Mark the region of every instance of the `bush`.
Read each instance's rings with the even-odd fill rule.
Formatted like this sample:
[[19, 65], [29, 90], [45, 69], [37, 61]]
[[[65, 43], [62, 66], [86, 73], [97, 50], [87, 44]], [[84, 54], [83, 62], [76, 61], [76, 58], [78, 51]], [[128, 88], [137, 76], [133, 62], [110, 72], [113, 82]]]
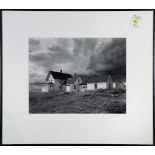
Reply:
[[70, 95], [70, 92], [65, 92], [62, 94], [66, 95]]
[[86, 94], [82, 97], [89, 97], [93, 95], [90, 94]]
[[122, 102], [121, 103], [119, 102], [115, 102], [108, 104], [106, 108], [106, 112], [111, 113], [126, 113], [126, 104]]
[[105, 89], [98, 89], [97, 92], [105, 92]]

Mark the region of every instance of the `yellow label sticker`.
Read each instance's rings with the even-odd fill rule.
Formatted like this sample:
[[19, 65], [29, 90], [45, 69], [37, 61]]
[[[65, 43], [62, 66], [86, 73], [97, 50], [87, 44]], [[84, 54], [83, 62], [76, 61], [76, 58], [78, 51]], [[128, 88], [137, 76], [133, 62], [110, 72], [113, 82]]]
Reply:
[[134, 26], [138, 27], [141, 19], [139, 16], [135, 15], [133, 17], [132, 15], [131, 25]]
[[133, 24], [134, 26], [138, 26], [139, 19], [138, 18], [134, 18], [133, 20]]

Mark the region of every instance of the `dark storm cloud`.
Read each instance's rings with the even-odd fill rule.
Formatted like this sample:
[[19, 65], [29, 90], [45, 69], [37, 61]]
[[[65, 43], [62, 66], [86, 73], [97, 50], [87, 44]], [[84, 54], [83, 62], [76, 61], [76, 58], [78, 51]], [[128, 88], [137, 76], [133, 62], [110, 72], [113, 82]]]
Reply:
[[119, 39], [117, 38], [118, 39], [113, 39], [111, 44], [108, 44], [103, 50], [102, 47], [98, 47], [102, 49], [99, 49], [103, 51], [97, 55], [95, 54], [90, 56], [90, 60], [89, 62], [88, 69], [92, 70], [96, 73], [107, 72], [112, 72], [110, 73], [117, 72], [124, 72], [124, 71], [126, 68], [126, 39], [124, 38]]
[[[49, 66], [56, 64], [69, 62], [70, 61], [74, 61], [74, 57], [73, 56], [68, 50], [68, 48], [67, 43], [64, 43], [66, 42], [61, 40], [65, 40], [64, 39], [60, 40], [57, 44], [56, 42], [56, 45], [52, 45], [48, 46], [47, 47], [42, 49], [42, 53], [40, 50], [40, 52], [36, 54], [36, 53], [31, 55], [30, 53], [30, 61], [34, 63], [37, 63], [41, 65], [46, 67]], [[59, 43], [61, 42], [62, 44]]]
[[74, 50], [73, 50], [75, 55], [77, 56], [81, 53], [83, 53], [84, 55], [91, 54], [89, 53], [94, 51], [97, 44], [98, 39], [97, 41], [97, 39], [92, 39], [94, 38], [88, 39], [82, 38], [80, 39], [73, 39], [74, 43]]
[[76, 73], [83, 75], [97, 74], [101, 74], [105, 72], [121, 72], [125, 70], [126, 64], [126, 39], [122, 39], [118, 38], [114, 39], [110, 38], [39, 38], [30, 38], [29, 41], [29, 65], [30, 81], [33, 81], [43, 80], [49, 70], [58, 71], [62, 69], [64, 73], [65, 72], [72, 74]]

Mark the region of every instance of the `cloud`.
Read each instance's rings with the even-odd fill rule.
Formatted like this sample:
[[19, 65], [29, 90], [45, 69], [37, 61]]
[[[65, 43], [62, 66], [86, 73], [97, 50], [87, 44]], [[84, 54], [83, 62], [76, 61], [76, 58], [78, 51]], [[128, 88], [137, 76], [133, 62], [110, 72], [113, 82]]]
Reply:
[[102, 51], [98, 54], [94, 54], [90, 56], [90, 60], [89, 62], [88, 69], [90, 69], [94, 71], [95, 73], [106, 72], [111, 72], [121, 71], [126, 69], [126, 39], [124, 38], [119, 39], [117, 38], [118, 39], [113, 39], [111, 43], [106, 45], [105, 48], [99, 47], [99, 51], [100, 50]]
[[29, 41], [29, 52], [34, 52], [40, 50], [40, 41], [38, 40], [32, 39], [34, 38], [30, 38]]
[[82, 75], [97, 74], [101, 74], [102, 72], [117, 71], [121, 69], [125, 69], [126, 65], [126, 38], [114, 38], [116, 39], [108, 38], [29, 38], [29, 72], [30, 76], [29, 77], [31, 82], [34, 81], [42, 81], [47, 74], [48, 71], [51, 70], [58, 71], [62, 69], [64, 73], [65, 72], [72, 74], [76, 73]]

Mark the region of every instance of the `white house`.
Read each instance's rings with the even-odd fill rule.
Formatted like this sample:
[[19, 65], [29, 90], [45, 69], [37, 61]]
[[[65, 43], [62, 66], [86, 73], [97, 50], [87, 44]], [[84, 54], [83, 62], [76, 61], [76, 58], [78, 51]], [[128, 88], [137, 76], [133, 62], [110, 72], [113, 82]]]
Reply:
[[49, 71], [45, 81], [47, 83], [43, 85], [42, 88], [42, 92], [57, 91], [65, 91], [66, 89], [66, 84], [67, 80], [71, 79], [72, 77], [72, 75], [70, 74], [62, 73], [62, 70], [59, 71], [61, 72]]
[[75, 76], [73, 76], [70, 74], [62, 73], [62, 69], [60, 72], [50, 71], [49, 71], [45, 81], [42, 86], [42, 92], [57, 91], [72, 92], [76, 92], [80, 91], [82, 92], [88, 90], [106, 89], [110, 89], [117, 88], [126, 89], [125, 80], [120, 82], [117, 82], [119, 81], [115, 79], [114, 82], [112, 78], [110, 75], [93, 76], [87, 80], [87, 83], [84, 83], [81, 78], [81, 77], [75, 74]]
[[81, 85], [80, 85], [82, 82], [82, 80], [80, 76], [77, 76], [75, 73], [75, 77], [74, 75], [70, 80], [67, 80], [66, 87], [66, 92], [74, 92], [81, 91]]
[[87, 90], [104, 89], [111, 89], [116, 87], [116, 83], [112, 81], [112, 80], [111, 76], [103, 75], [105, 76], [95, 76], [89, 79], [87, 83]]

